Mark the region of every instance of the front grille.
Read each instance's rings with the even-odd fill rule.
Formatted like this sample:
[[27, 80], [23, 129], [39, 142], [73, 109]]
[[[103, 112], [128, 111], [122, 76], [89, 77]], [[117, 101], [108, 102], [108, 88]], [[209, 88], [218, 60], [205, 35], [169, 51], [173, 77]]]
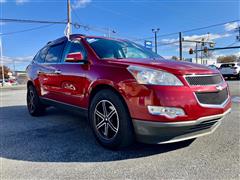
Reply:
[[188, 132], [189, 133], [203, 130], [211, 128], [218, 122], [220, 122], [218, 121], [222, 118], [215, 118], [217, 119], [208, 120], [200, 123], [200, 124], [193, 126], [189, 129], [187, 130]]
[[228, 98], [228, 92], [226, 87], [224, 90], [216, 92], [199, 92], [195, 93], [199, 102], [202, 104], [220, 105]]
[[220, 74], [215, 74], [213, 75], [203, 75], [187, 76], [186, 79], [189, 84], [193, 86], [200, 85], [213, 85], [220, 84], [223, 80]]

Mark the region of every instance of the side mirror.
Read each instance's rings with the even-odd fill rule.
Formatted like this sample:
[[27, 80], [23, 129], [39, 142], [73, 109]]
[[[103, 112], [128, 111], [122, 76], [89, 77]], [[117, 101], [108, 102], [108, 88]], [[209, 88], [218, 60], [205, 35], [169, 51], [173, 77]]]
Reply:
[[67, 56], [65, 60], [65, 62], [74, 62], [72, 63], [77, 62], [83, 62], [84, 61], [83, 54], [80, 52], [74, 52], [76, 53], [71, 53], [67, 54]]

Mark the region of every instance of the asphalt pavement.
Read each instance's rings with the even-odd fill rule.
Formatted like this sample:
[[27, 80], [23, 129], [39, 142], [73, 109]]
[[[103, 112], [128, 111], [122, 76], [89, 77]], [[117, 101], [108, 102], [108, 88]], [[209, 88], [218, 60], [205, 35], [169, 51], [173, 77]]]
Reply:
[[213, 134], [199, 138], [194, 141], [190, 141], [163, 145], [149, 145], [137, 143], [131, 147], [120, 151], [112, 151], [104, 149], [96, 142], [90, 129], [87, 120], [78, 114], [53, 108], [50, 108], [44, 116], [40, 117], [31, 117], [27, 111], [25, 99], [26, 92], [25, 88], [0, 89], [0, 138], [1, 142], [0, 151], [0, 161], [1, 165], [0, 174], [1, 180], [10, 179], [52, 179], [148, 179], [240, 179], [240, 101], [238, 100], [240, 96], [240, 81], [228, 81], [231, 93], [234, 100], [231, 113], [224, 119], [221, 125]]

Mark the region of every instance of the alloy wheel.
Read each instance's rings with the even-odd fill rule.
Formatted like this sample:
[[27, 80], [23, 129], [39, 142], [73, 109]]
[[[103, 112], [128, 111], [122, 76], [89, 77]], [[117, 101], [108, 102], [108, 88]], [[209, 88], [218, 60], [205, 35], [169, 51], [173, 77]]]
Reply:
[[114, 138], [117, 134], [119, 130], [119, 118], [118, 113], [115, 107], [110, 101], [106, 100], [100, 100], [102, 101], [98, 102], [95, 108], [94, 113], [94, 122], [95, 128], [98, 134], [103, 138], [107, 140], [110, 140]]

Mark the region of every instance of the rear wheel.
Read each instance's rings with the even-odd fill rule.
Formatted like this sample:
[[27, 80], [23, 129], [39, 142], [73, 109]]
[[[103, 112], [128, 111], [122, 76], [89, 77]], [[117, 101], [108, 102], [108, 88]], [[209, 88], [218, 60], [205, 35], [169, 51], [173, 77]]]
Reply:
[[130, 116], [126, 107], [124, 103], [121, 98], [117, 94], [110, 90], [102, 90], [97, 93], [94, 97], [91, 103], [89, 111], [89, 115], [91, 126], [93, 130], [95, 136], [99, 143], [105, 147], [112, 149], [116, 149], [128, 146], [133, 143], [134, 139], [134, 134]]
[[43, 114], [45, 110], [46, 106], [42, 104], [40, 100], [36, 90], [34, 86], [32, 85], [30, 85], [27, 90], [27, 104], [28, 110], [30, 114], [30, 115], [35, 116], [39, 116]]

